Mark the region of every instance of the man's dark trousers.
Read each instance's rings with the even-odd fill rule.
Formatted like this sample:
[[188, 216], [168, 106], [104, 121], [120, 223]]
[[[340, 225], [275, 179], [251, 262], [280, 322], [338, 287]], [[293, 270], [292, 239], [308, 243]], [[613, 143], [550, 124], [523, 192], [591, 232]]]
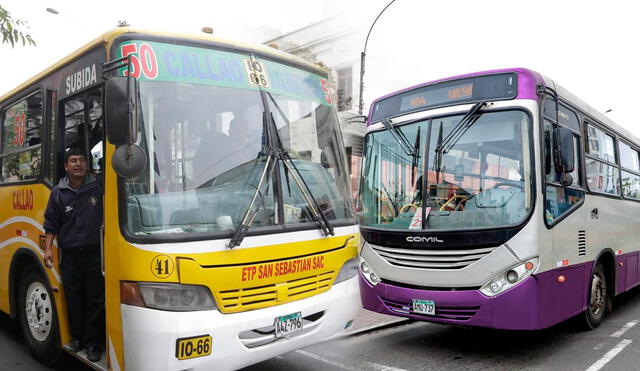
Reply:
[[69, 325], [71, 336], [83, 343], [87, 347], [103, 347], [105, 334], [104, 289], [104, 279], [102, 275], [100, 251], [99, 246], [89, 246], [85, 247], [76, 247], [62, 250], [61, 272], [67, 306]]

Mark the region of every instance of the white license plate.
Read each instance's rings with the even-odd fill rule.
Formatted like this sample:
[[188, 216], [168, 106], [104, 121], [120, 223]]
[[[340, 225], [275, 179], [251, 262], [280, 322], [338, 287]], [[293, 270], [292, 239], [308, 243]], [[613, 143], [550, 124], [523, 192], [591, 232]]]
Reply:
[[413, 299], [413, 303], [412, 306], [413, 312], [422, 314], [431, 315], [435, 315], [435, 302], [430, 300], [425, 300]]
[[283, 316], [276, 317], [274, 322], [276, 337], [283, 337], [302, 330], [303, 324], [301, 312], [298, 312]]

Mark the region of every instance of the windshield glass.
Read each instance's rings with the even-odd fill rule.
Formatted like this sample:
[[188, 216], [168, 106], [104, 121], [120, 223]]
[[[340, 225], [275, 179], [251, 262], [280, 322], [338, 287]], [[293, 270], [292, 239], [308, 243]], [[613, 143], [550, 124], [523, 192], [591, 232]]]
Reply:
[[[139, 144], [147, 151], [150, 161], [143, 175], [125, 182], [127, 226], [130, 234], [141, 235], [162, 233], [229, 232], [237, 228], [256, 191], [268, 157], [267, 107], [271, 111], [284, 147], [290, 154], [296, 167], [330, 221], [342, 221], [353, 218], [339, 127], [333, 107], [324, 101], [321, 82], [326, 80], [315, 74], [270, 61], [257, 61], [250, 56], [207, 49], [148, 42], [126, 42], [121, 49], [127, 50], [132, 43], [140, 47], [146, 45], [152, 50], [158, 71], [155, 78], [150, 79], [142, 68], [139, 77]], [[262, 205], [255, 216], [251, 227], [264, 227], [286, 224], [316, 223], [300, 190], [280, 163], [280, 168], [258, 193], [258, 204]]]
[[433, 119], [396, 127], [406, 136], [409, 142], [418, 144], [420, 157], [417, 162], [407, 154], [387, 129], [366, 135], [360, 200], [362, 207], [360, 222], [365, 227], [392, 229], [422, 229], [422, 194], [425, 152], [429, 141], [428, 165], [425, 230], [442, 230], [499, 227], [518, 224], [526, 218], [532, 207], [532, 183], [528, 117], [523, 111], [483, 112], [477, 120], [446, 153], [437, 156], [435, 151], [439, 144], [465, 115], [459, 115]]
[[[316, 199], [320, 208], [329, 220], [351, 218], [352, 212], [349, 191], [348, 173], [342, 150], [342, 138], [338, 129], [337, 115], [333, 109], [327, 106], [279, 95], [269, 95], [270, 110], [273, 114], [279, 137], [285, 149], [292, 158], [295, 166]], [[311, 212], [302, 192], [281, 164], [281, 178], [285, 184], [283, 188], [283, 196], [286, 218], [299, 222], [308, 222], [313, 221]]]

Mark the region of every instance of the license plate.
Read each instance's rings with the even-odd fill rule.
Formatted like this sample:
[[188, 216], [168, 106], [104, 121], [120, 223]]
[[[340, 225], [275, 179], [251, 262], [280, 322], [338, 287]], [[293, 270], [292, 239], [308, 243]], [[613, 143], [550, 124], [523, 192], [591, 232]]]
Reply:
[[176, 344], [176, 358], [180, 360], [201, 357], [206, 356], [211, 354], [212, 348], [212, 337], [208, 335], [202, 335], [204, 336], [199, 336], [184, 338], [177, 339]]
[[412, 306], [413, 312], [422, 314], [431, 315], [435, 315], [435, 302], [430, 300], [423, 300], [413, 299], [413, 304]]
[[283, 316], [276, 317], [274, 322], [276, 337], [283, 337], [302, 330], [303, 326], [301, 312], [298, 312]]

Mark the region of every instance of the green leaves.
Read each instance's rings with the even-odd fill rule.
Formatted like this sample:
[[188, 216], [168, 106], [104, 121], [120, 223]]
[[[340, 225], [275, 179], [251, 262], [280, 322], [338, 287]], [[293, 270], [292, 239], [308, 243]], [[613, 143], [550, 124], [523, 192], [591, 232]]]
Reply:
[[9, 12], [0, 5], [0, 32], [2, 35], [2, 44], [8, 43], [15, 48], [15, 44], [21, 42], [23, 46], [29, 44], [35, 46], [37, 45], [30, 34], [26, 33], [23, 29], [28, 29], [29, 27], [27, 22], [18, 19], [14, 19]]

